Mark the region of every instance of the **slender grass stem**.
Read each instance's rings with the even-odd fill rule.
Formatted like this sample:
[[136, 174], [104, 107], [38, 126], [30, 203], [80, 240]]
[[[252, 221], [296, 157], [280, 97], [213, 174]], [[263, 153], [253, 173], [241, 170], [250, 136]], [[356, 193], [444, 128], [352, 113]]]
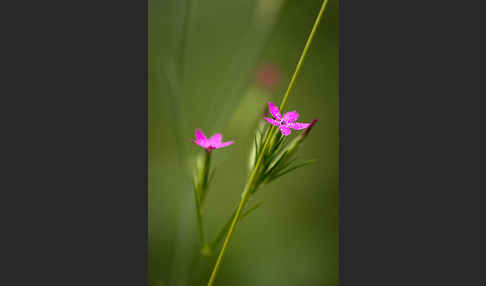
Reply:
[[211, 153], [210, 151], [206, 151], [205, 154], [204, 170], [202, 186], [201, 189], [202, 191], [200, 199], [201, 209], [205, 199], [208, 189], [209, 185], [210, 168], [211, 158]]
[[[224, 226], [220, 231], [216, 237], [210, 244], [210, 245], [212, 249], [216, 249], [217, 245], [220, 243], [227, 231], [235, 215], [236, 211], [236, 208], [232, 215]], [[264, 202], [260, 202], [245, 211], [240, 217], [240, 221], [244, 218], [250, 213], [254, 210], [261, 206]]]
[[[179, 115], [182, 111], [180, 107], [183, 95], [185, 92], [187, 56], [188, 46], [188, 41], [192, 24], [192, 19], [195, 9], [194, 0], [185, 0], [185, 9], [183, 18], [182, 37], [180, 43], [178, 56], [174, 63], [174, 73], [172, 73], [172, 79], [168, 76], [170, 88], [168, 93], [169, 97], [170, 112], [175, 123], [175, 139], [177, 146], [176, 150], [179, 163], [181, 168], [185, 169], [185, 162], [187, 155], [185, 144], [182, 144], [182, 135], [185, 128], [184, 124]], [[179, 249], [185, 249], [184, 245], [188, 244], [188, 238], [187, 234], [191, 225], [187, 220], [186, 215], [187, 207], [184, 199], [178, 215], [184, 222], [175, 237], [182, 237], [176, 240], [174, 248]], [[186, 264], [183, 253], [179, 250], [174, 254], [174, 261], [172, 265], [173, 269], [170, 285], [186, 285], [187, 277], [179, 275], [181, 268], [185, 268]], [[197, 266], [199, 263], [199, 249], [195, 248], [195, 259], [192, 264]], [[200, 228], [200, 235], [204, 238], [204, 231]], [[198, 225], [202, 225], [201, 221], [198, 217]], [[201, 213], [196, 209], [197, 215]], [[198, 200], [196, 193], [196, 201]]]
[[202, 170], [201, 179], [197, 184], [194, 189], [196, 207], [197, 217], [197, 222], [200, 236], [201, 250], [203, 255], [208, 255], [210, 250], [208, 244], [207, 246], [204, 228], [202, 212], [203, 204], [206, 194], [208, 190], [208, 185], [210, 170], [211, 154], [210, 150], [205, 152], [204, 166]]
[[[222, 259], [233, 233], [237, 222], [243, 209], [249, 198], [256, 176], [261, 165], [262, 160], [271, 140], [275, 128], [272, 126], [266, 139], [262, 149], [259, 155], [256, 163], [243, 192], [242, 197], [222, 246], [207, 285], [212, 286], [214, 282], [221, 263]], [[324, 0], [311, 32], [306, 43], [286, 92], [280, 106], [280, 110], [283, 110], [288, 99], [290, 92], [294, 86], [295, 80], [301, 68], [303, 62], [307, 54], [307, 52], [311, 44], [317, 28], [321, 20], [327, 4], [328, 0]]]
[[201, 198], [199, 194], [198, 195], [199, 191], [196, 190], [194, 191], [195, 195], [196, 206], [197, 220], [198, 228], [200, 236], [201, 247], [203, 247], [205, 244], [205, 237], [202, 219], [201, 207], [200, 202]]
[[[258, 169], [262, 160], [264, 152], [261, 153], [251, 175], [247, 184], [242, 194], [242, 197], [239, 204], [234, 217], [231, 224], [218, 256], [216, 263], [214, 267], [207, 286], [211, 286], [214, 282], [218, 270], [221, 264], [221, 261], [230, 239], [234, 230], [236, 223], [240, 216], [241, 212], [245, 205], [249, 197], [250, 192], [249, 191], [252, 186]], [[265, 142], [263, 149], [264, 151], [268, 145], [270, 136], [268, 136]]]
[[[243, 101], [237, 97], [248, 89], [253, 79], [251, 75], [257, 64], [261, 61], [265, 48], [269, 45], [273, 32], [276, 28], [277, 24], [280, 20], [284, 6], [291, 1], [287, 0], [282, 0], [284, 4], [279, 4], [278, 10], [271, 15], [267, 15], [264, 22], [259, 21], [257, 10], [254, 11], [254, 18], [249, 26], [243, 39], [242, 39], [238, 49], [231, 61], [231, 65], [226, 74], [229, 75], [216, 90], [215, 93], [220, 94], [224, 92], [225, 96], [223, 100], [216, 96], [212, 104], [213, 108], [217, 108], [221, 111], [216, 119], [212, 124], [217, 127], [228, 128], [227, 124], [227, 119], [238, 110], [238, 107]], [[259, 10], [259, 7], [254, 8]]]
[[316, 19], [312, 29], [305, 46], [303, 50], [297, 65], [286, 92], [280, 106], [280, 110], [283, 110], [287, 102], [290, 92], [292, 89], [295, 83], [296, 78], [301, 68], [308, 51], [313, 39], [318, 26], [322, 18], [323, 14], [328, 2], [328, 0], [324, 0], [318, 15]]
[[185, 83], [187, 55], [189, 48], [188, 42], [191, 31], [193, 24], [193, 19], [197, 5], [197, 0], [185, 0], [185, 9], [183, 25], [182, 32], [182, 36], [179, 49], [180, 52], [179, 57], [179, 82], [182, 87]]

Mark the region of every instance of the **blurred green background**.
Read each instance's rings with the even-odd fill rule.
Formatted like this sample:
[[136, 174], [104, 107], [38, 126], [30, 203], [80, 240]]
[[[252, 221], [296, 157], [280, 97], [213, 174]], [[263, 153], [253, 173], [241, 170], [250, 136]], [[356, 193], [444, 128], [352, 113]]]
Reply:
[[[194, 157], [203, 150], [190, 142], [196, 128], [200, 128], [209, 136], [217, 132], [223, 132], [223, 141], [236, 140], [235, 144], [230, 147], [214, 151], [212, 165], [217, 171], [205, 205], [205, 223], [207, 235], [212, 239], [228, 218], [239, 201], [247, 176], [247, 161], [254, 129], [267, 101], [271, 100], [279, 105], [321, 5], [321, 0], [149, 0], [149, 209], [148, 219], [149, 285], [158, 286], [206, 285], [215, 258], [204, 260], [200, 269], [200, 283], [191, 274], [191, 265], [198, 243], [198, 236], [191, 179]], [[286, 111], [297, 109], [300, 115], [299, 122], [309, 122], [315, 118], [319, 120], [300, 152], [300, 159], [318, 159], [317, 163], [290, 173], [259, 191], [252, 200], [264, 202], [262, 206], [238, 224], [219, 272], [215, 285], [338, 285], [338, 153], [339, 149], [338, 126], [338, 0], [330, 0], [324, 16], [286, 107]], [[274, 84], [262, 82], [262, 76]]]

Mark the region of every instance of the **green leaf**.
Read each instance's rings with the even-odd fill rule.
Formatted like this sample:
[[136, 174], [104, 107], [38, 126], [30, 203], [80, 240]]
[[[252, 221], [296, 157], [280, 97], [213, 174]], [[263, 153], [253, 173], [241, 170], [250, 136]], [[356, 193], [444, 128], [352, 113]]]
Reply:
[[201, 203], [201, 198], [200, 189], [196, 184], [194, 187], [194, 192], [196, 204], [196, 208], [198, 212], [199, 211]]
[[260, 144], [259, 144], [257, 136], [255, 136], [254, 141], [255, 154], [254, 158], [253, 162], [254, 160], [254, 162], [253, 166], [254, 165], [256, 161], [256, 157], [257, 159], [260, 152]]
[[314, 159], [311, 160], [308, 160], [301, 163], [288, 168], [275, 175], [275, 176], [276, 177], [271, 180], [272, 181], [277, 178], [286, 174], [294, 170], [302, 167], [308, 165], [312, 164], [318, 161]]
[[209, 188], [210, 185], [213, 180], [215, 172], [215, 168], [214, 167], [212, 171], [210, 171], [207, 182], [204, 188], [202, 188], [200, 196], [200, 206], [202, 206], [204, 202], [208, 192]]
[[283, 169], [290, 165], [291, 161], [287, 161], [287, 159], [288, 159], [286, 150], [283, 150], [274, 161], [269, 164], [265, 173], [265, 177], [270, 176]]
[[241, 221], [241, 220], [247, 216], [253, 211], [255, 210], [263, 204], [263, 201], [261, 201], [257, 203], [253, 206], [245, 211], [241, 216], [239, 220]]
[[272, 153], [270, 154], [277, 152], [277, 151], [284, 141], [285, 137], [284, 136], [280, 134], [280, 136], [270, 149], [269, 153]]
[[[226, 223], [218, 234], [214, 241], [210, 244], [212, 249], [216, 249], [216, 247], [221, 241], [224, 237], [224, 236], [227, 232], [236, 213], [237, 209], [235, 209], [232, 215]], [[238, 221], [239, 222], [253, 211], [255, 210], [263, 204], [263, 201], [257, 203], [243, 212]]]
[[215, 169], [214, 167], [212, 171], [210, 171], [209, 179], [208, 180], [207, 187], [209, 187], [212, 182], [214, 177], [216, 167]]

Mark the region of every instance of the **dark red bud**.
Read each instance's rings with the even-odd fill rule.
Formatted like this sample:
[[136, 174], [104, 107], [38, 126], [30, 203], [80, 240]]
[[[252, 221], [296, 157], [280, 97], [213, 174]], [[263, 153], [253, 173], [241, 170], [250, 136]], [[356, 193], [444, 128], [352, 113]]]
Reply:
[[303, 137], [307, 136], [308, 132], [309, 133], [312, 128], [317, 122], [318, 121], [317, 118], [315, 119], [311, 122], [310, 126], [306, 128], [302, 134], [302, 136], [305, 136]]
[[269, 109], [267, 104], [265, 104], [264, 111], [263, 115], [265, 116], [263, 117], [268, 117], [269, 115]]

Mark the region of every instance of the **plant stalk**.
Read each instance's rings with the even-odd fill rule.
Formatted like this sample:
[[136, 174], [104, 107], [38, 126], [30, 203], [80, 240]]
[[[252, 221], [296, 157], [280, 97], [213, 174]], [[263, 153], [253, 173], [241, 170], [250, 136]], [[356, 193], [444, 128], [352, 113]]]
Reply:
[[[263, 157], [264, 152], [265, 151], [270, 140], [269, 141], [270, 135], [266, 139], [266, 140], [254, 169], [244, 190], [242, 194], [242, 197], [239, 204], [227, 234], [220, 251], [215, 265], [209, 280], [208, 285], [209, 286], [213, 284], [216, 277], [217, 272], [221, 264], [221, 261], [230, 239], [234, 230], [236, 223], [240, 216], [241, 212], [245, 205], [248, 200], [251, 188], [254, 182], [255, 176]], [[272, 132], [273, 128], [269, 131]]]
[[[259, 155], [258, 159], [242, 194], [242, 196], [236, 212], [220, 251], [214, 267], [207, 285], [212, 286], [215, 280], [218, 271], [221, 264], [222, 258], [225, 252], [234, 231], [236, 224], [239, 219], [241, 212], [249, 199], [250, 191], [253, 186], [256, 175], [260, 167], [261, 162], [271, 140], [275, 128], [272, 126]], [[294, 86], [295, 80], [300, 70], [309, 48], [311, 44], [328, 2], [328, 0], [324, 0], [321, 7], [305, 46], [285, 94], [280, 106], [280, 110], [283, 111], [289, 96], [290, 92]]]
[[197, 217], [198, 226], [200, 238], [201, 248], [201, 253], [205, 255], [209, 252], [209, 247], [206, 242], [206, 239], [204, 229], [202, 214], [202, 209], [205, 196], [207, 192], [209, 176], [210, 172], [211, 152], [206, 150], [205, 155], [204, 164], [202, 172], [200, 175], [201, 180], [195, 188], [195, 197]]
[[328, 2], [328, 0], [324, 0], [318, 15], [316, 19], [313, 27], [307, 41], [303, 51], [297, 65], [286, 92], [280, 106], [280, 108], [281, 112], [284, 108], [286, 104], [289, 95], [295, 83], [296, 78], [298, 74], [299, 73], [303, 63], [313, 39], [318, 26], [322, 18], [323, 14]]

